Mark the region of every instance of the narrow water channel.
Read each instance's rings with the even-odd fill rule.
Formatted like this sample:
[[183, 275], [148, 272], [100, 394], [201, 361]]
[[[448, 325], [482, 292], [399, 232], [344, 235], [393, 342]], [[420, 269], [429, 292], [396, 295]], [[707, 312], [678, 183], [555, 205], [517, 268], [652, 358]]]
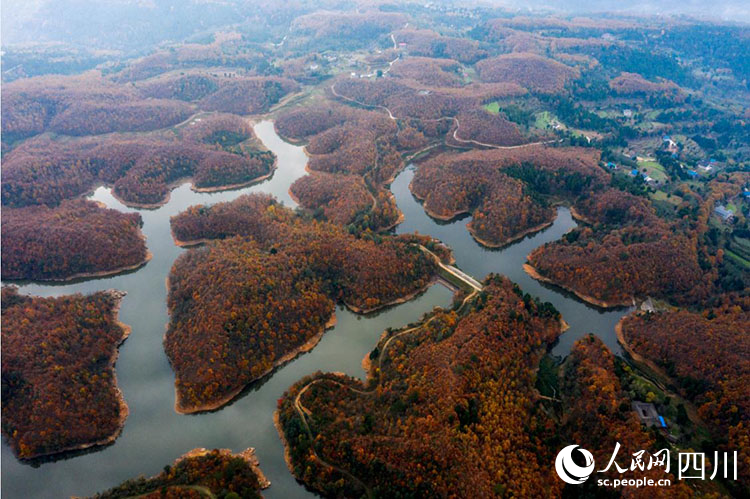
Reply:
[[434, 220], [425, 213], [420, 203], [410, 194], [409, 185], [414, 175], [414, 166], [410, 165], [396, 177], [391, 187], [399, 208], [405, 214], [405, 221], [396, 228], [397, 233], [417, 232], [430, 235], [439, 239], [453, 250], [457, 266], [480, 281], [489, 273], [501, 273], [519, 284], [523, 291], [553, 304], [560, 312], [570, 327], [560, 338], [551, 353], [566, 357], [577, 338], [589, 333], [597, 334], [615, 354], [622, 354], [614, 330], [615, 325], [626, 312], [626, 308], [604, 310], [587, 304], [565, 290], [534, 280], [524, 272], [522, 267], [531, 251], [547, 242], [559, 239], [562, 235], [577, 225], [568, 208], [560, 207], [557, 211], [557, 217], [551, 226], [503, 248], [491, 249], [482, 246], [472, 238], [466, 227], [471, 218], [466, 217], [446, 223]]
[[[311, 352], [298, 357], [255, 385], [233, 403], [214, 413], [181, 416], [174, 411], [174, 377], [161, 344], [167, 321], [165, 279], [174, 260], [185, 250], [173, 245], [168, 219], [193, 204], [225, 201], [250, 192], [268, 192], [288, 206], [296, 206], [287, 193], [291, 182], [303, 175], [307, 159], [301, 147], [288, 144], [277, 136], [270, 121], [260, 122], [254, 129], [260, 140], [279, 157], [274, 177], [246, 189], [216, 193], [195, 193], [185, 184], [173, 190], [169, 202], [156, 210], [133, 210], [116, 201], [107, 188], [99, 188], [91, 197], [121, 211], [138, 211], [144, 219], [143, 231], [154, 259], [137, 271], [108, 278], [53, 285], [30, 283], [20, 285], [22, 293], [45, 296], [93, 292], [112, 288], [127, 291], [118, 318], [132, 327], [132, 334], [122, 346], [116, 368], [118, 383], [131, 410], [122, 434], [113, 445], [97, 451], [35, 466], [19, 462], [4, 441], [2, 447], [2, 481], [5, 498], [54, 498], [89, 495], [139, 475], [152, 476], [182, 454], [196, 447], [242, 449], [255, 446], [262, 469], [273, 485], [263, 493], [268, 498], [312, 497], [289, 473], [283, 459], [283, 448], [272, 423], [272, 415], [283, 392], [301, 377], [319, 370], [344, 372], [362, 378], [361, 359], [372, 349], [383, 330], [416, 321], [436, 306], [450, 306], [451, 292], [441, 285], [435, 285], [414, 300], [369, 316], [358, 316], [339, 306], [336, 310], [338, 322]], [[485, 250], [472, 240], [462, 221], [439, 225], [428, 217], [407, 189], [414, 172], [408, 168], [395, 179], [392, 189], [406, 219], [397, 232], [417, 231], [438, 237], [454, 249], [458, 266], [480, 279], [490, 272], [504, 273], [520, 284], [524, 290], [554, 303], [571, 326], [554, 351], [564, 355], [576, 337], [590, 331], [600, 335], [611, 348], [619, 352], [612, 328], [624, 311], [603, 313], [558, 291], [543, 286], [528, 278], [520, 267], [527, 253], [540, 244], [557, 238], [575, 225], [566, 209], [559, 210], [557, 221], [549, 229], [500, 251]]]
[[356, 315], [341, 307], [337, 307], [338, 324], [326, 333], [314, 350], [283, 366], [265, 380], [257, 383], [232, 404], [216, 412], [196, 415], [179, 415], [174, 410], [174, 376], [163, 349], [162, 340], [167, 322], [165, 280], [174, 260], [185, 250], [175, 246], [171, 238], [169, 218], [191, 205], [231, 200], [245, 193], [266, 191], [288, 206], [297, 206], [287, 194], [291, 182], [305, 174], [306, 156], [301, 148], [285, 142], [275, 133], [272, 122], [266, 121], [255, 125], [256, 134], [278, 157], [277, 169], [271, 179], [247, 188], [230, 192], [195, 193], [187, 183], [172, 191], [169, 202], [157, 210], [133, 210], [117, 201], [106, 188], [99, 188], [92, 197], [119, 211], [138, 211], [144, 219], [143, 231], [153, 258], [147, 265], [132, 273], [101, 279], [54, 285], [31, 283], [21, 285], [20, 293], [47, 296], [93, 292], [112, 288], [127, 291], [118, 318], [132, 327], [132, 334], [121, 347], [116, 369], [118, 381], [130, 410], [123, 432], [113, 445], [90, 453], [43, 464], [36, 468], [17, 460], [6, 443], [2, 445], [2, 472], [3, 498], [58, 498], [90, 495], [138, 475], [153, 476], [185, 452], [197, 447], [226, 448], [239, 451], [255, 446], [262, 469], [273, 485], [263, 493], [266, 498], [292, 498], [313, 496], [294, 480], [283, 461], [283, 448], [272, 422], [272, 415], [283, 392], [302, 377], [318, 370], [339, 371], [362, 377], [361, 360], [374, 346], [384, 329], [416, 321], [436, 306], [450, 306], [452, 295], [447, 288], [436, 284], [415, 300], [366, 317]]

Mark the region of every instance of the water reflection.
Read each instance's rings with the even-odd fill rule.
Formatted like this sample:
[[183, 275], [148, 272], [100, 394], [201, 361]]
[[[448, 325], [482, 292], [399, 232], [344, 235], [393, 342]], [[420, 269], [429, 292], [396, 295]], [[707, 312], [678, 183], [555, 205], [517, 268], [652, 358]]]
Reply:
[[242, 449], [255, 446], [263, 471], [273, 484], [264, 494], [268, 498], [312, 496], [290, 474], [283, 459], [283, 447], [272, 424], [272, 416], [277, 401], [288, 387], [304, 376], [319, 370], [344, 372], [362, 377], [361, 360], [372, 349], [384, 329], [403, 325], [418, 320], [435, 306], [450, 306], [452, 293], [440, 284], [433, 286], [415, 300], [366, 317], [358, 316], [341, 307], [336, 310], [338, 322], [335, 328], [327, 332], [316, 348], [276, 370], [273, 375], [253, 385], [231, 405], [213, 413], [188, 416], [174, 413], [174, 377], [163, 349], [162, 340], [167, 322], [165, 280], [173, 262], [184, 249], [174, 246], [168, 219], [193, 204], [226, 201], [248, 192], [268, 192], [288, 206], [296, 206], [287, 192], [291, 183], [305, 173], [306, 157], [302, 148], [283, 142], [275, 133], [271, 121], [255, 125], [255, 133], [278, 157], [277, 169], [272, 178], [254, 186], [231, 192], [195, 193], [187, 183], [173, 190], [169, 202], [156, 210], [137, 210], [126, 207], [112, 196], [109, 189], [99, 187], [92, 196], [112, 208], [127, 212], [138, 211], [144, 219], [143, 231], [153, 258], [148, 264], [132, 273], [85, 281], [53, 284], [20, 283], [22, 293], [49, 296], [79, 292], [86, 293], [113, 288], [126, 291], [119, 318], [133, 328], [129, 339], [122, 345], [116, 367], [118, 381], [130, 409], [130, 415], [120, 436], [113, 445], [96, 451], [53, 462], [43, 462], [36, 468], [16, 460], [7, 444], [2, 445], [2, 488], [4, 498], [54, 498], [93, 494], [139, 474], [154, 475], [180, 455], [195, 447]]
[[616, 354], [622, 353], [613, 328], [628, 310], [624, 308], [606, 311], [583, 302], [570, 293], [554, 286], [538, 282], [527, 275], [522, 268], [528, 254], [542, 244], [559, 239], [562, 235], [576, 226], [569, 210], [563, 207], [558, 208], [556, 220], [551, 226], [501, 249], [489, 249], [478, 244], [465, 227], [471, 218], [464, 218], [448, 223], [436, 221], [426, 214], [418, 200], [413, 197], [408, 187], [414, 175], [414, 167], [410, 166], [396, 177], [391, 187], [399, 208], [405, 214], [405, 221], [395, 229], [399, 233], [418, 232], [436, 237], [453, 249], [457, 266], [478, 279], [482, 279], [489, 273], [502, 273], [520, 285], [524, 291], [554, 304], [571, 327], [561, 337], [553, 349], [553, 355], [567, 356], [575, 340], [588, 333], [595, 333]]
[[[167, 321], [165, 279], [173, 262], [185, 250], [173, 245], [168, 219], [193, 204], [226, 201], [248, 192], [268, 192], [288, 206], [297, 206], [287, 192], [292, 182], [305, 174], [306, 157], [301, 147], [288, 144], [278, 137], [269, 121], [256, 124], [255, 133], [279, 158], [274, 176], [259, 184], [232, 192], [196, 193], [186, 183], [172, 191], [169, 203], [155, 210], [134, 210], [123, 205], [105, 188], [98, 188], [92, 197], [123, 212], [138, 211], [144, 219], [143, 231], [153, 258], [147, 265], [132, 273], [78, 282], [51, 284], [21, 283], [21, 293], [50, 296], [79, 292], [86, 293], [112, 288], [128, 291], [120, 310], [120, 319], [133, 327], [131, 335], [121, 348], [116, 368], [118, 380], [131, 411], [121, 436], [109, 447], [73, 458], [44, 463], [37, 468], [18, 462], [4, 442], [2, 448], [2, 482], [5, 498], [49, 498], [91, 494], [141, 474], [154, 475], [180, 455], [195, 447], [226, 448], [238, 451], [255, 446], [263, 471], [273, 484], [263, 494], [271, 499], [313, 496], [294, 480], [283, 460], [283, 447], [271, 422], [276, 403], [286, 389], [302, 377], [316, 371], [340, 371], [362, 378], [361, 359], [371, 350], [386, 327], [396, 328], [417, 320], [437, 306], [450, 306], [451, 291], [437, 284], [412, 301], [363, 318], [338, 306], [337, 324], [312, 351], [293, 360], [248, 389], [230, 405], [210, 414], [180, 415], [174, 412], [174, 377], [161, 343]], [[555, 223], [545, 230], [500, 250], [485, 249], [474, 242], [465, 227], [466, 220], [440, 224], [429, 218], [407, 188], [414, 172], [408, 168], [397, 177], [391, 188], [406, 219], [396, 232], [418, 232], [435, 236], [453, 248], [458, 266], [480, 279], [490, 272], [506, 274], [531, 294], [553, 303], [571, 325], [553, 351], [565, 355], [575, 340], [586, 332], [596, 332], [614, 352], [620, 351], [612, 328], [625, 311], [604, 311], [586, 305], [562, 291], [541, 284], [528, 277], [521, 268], [527, 254], [542, 243], [557, 239], [576, 225], [567, 209], [560, 208]]]

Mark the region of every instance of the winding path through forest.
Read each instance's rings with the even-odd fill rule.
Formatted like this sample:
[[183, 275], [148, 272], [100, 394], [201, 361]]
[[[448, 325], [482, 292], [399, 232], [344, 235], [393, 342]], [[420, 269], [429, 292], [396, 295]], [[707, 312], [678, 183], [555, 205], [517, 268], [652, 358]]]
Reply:
[[[182, 416], [174, 412], [174, 374], [164, 353], [162, 338], [167, 321], [165, 279], [176, 258], [185, 251], [173, 243], [169, 218], [194, 205], [230, 201], [250, 192], [267, 192], [291, 207], [298, 205], [287, 193], [292, 182], [305, 174], [307, 158], [301, 146], [282, 141], [268, 120], [253, 126], [260, 141], [278, 157], [278, 168], [263, 182], [239, 190], [210, 193], [193, 192], [187, 182], [173, 190], [169, 201], [153, 211], [126, 207], [114, 198], [110, 188], [99, 188], [92, 197], [119, 211], [140, 213], [144, 221], [143, 231], [154, 257], [147, 265], [135, 271], [105, 278], [58, 284], [23, 283], [20, 287], [23, 293], [45, 296], [92, 292], [113, 288], [128, 291], [118, 319], [132, 326], [133, 334], [121, 348], [116, 368], [119, 385], [132, 411], [120, 437], [109, 447], [70, 459], [47, 462], [37, 469], [15, 460], [7, 443], [2, 446], [2, 473], [7, 494], [14, 497], [86, 496], [140, 474], [150, 475], [197, 443], [208, 448], [256, 448], [265, 473], [274, 484], [263, 493], [268, 498], [313, 497], [291, 475], [284, 460], [284, 450], [273, 426], [273, 415], [278, 400], [289, 387], [302, 378], [321, 369], [349, 374], [355, 378], [365, 378], [359, 361], [372, 350], [384, 330], [415, 322], [437, 306], [450, 307], [450, 292], [445, 286], [434, 286], [408, 302], [369, 316], [359, 316], [342, 307], [337, 310], [338, 325], [324, 335], [317, 347], [285, 365], [220, 411], [194, 416]], [[550, 240], [558, 239], [575, 224], [566, 209], [558, 209], [558, 217], [551, 228], [495, 251], [480, 247], [471, 237], [462, 222], [436, 224], [407, 189], [414, 172], [408, 168], [394, 178], [389, 189], [404, 217], [396, 232], [429, 234], [452, 248], [462, 272], [482, 277], [491, 272], [507, 275], [529, 293], [551, 302], [573, 325], [555, 348], [563, 356], [575, 339], [585, 332], [597, 332], [615, 352], [620, 348], [611, 332], [625, 311], [598, 311], [557, 289], [547, 288], [525, 275], [521, 267], [529, 251]], [[421, 332], [424, 324], [400, 331], [381, 341], [386, 354], [392, 349], [394, 339]], [[382, 352], [376, 365], [380, 368], [384, 365]]]
[[[478, 145], [483, 147], [506, 150], [518, 149], [532, 146], [543, 145], [560, 142], [564, 139], [555, 139], [544, 141], [540, 141], [532, 142], [510, 146], [503, 146], [481, 142], [471, 139], [460, 139], [457, 135], [460, 125], [458, 118], [453, 116], [430, 119], [410, 118], [416, 120], [430, 122], [435, 121], [452, 120], [455, 124], [455, 129], [451, 137], [458, 142], [462, 143]], [[396, 117], [389, 108], [383, 105], [367, 104], [339, 93], [335, 88], [335, 83], [330, 85], [330, 90], [335, 97], [345, 100], [366, 108], [382, 109], [386, 111], [392, 121], [404, 120], [405, 118]]]
[[[350, 478], [362, 486], [369, 497], [374, 497], [372, 489], [363, 481], [346, 470], [322, 458], [314, 447], [315, 438], [306, 417], [312, 415], [312, 411], [303, 405], [301, 399], [305, 392], [314, 385], [326, 382], [332, 383], [364, 396], [370, 396], [375, 394], [381, 381], [382, 363], [389, 345], [395, 339], [422, 329], [438, 317], [434, 315], [427, 320], [414, 327], [408, 328], [392, 335], [383, 343], [382, 349], [378, 356], [378, 364], [376, 369], [369, 368], [368, 377], [378, 377], [377, 382], [368, 390], [363, 390], [346, 383], [330, 378], [317, 378], [304, 385], [297, 394], [293, 403], [295, 411], [300, 419], [311, 443], [310, 447], [314, 457], [318, 462]], [[481, 290], [475, 290], [465, 297], [457, 311], [460, 314], [464, 308]], [[439, 262], [439, 258], [422, 246], [423, 250], [433, 255]], [[476, 282], [473, 278], [462, 273], [463, 275]], [[447, 267], [441, 263], [441, 267]]]

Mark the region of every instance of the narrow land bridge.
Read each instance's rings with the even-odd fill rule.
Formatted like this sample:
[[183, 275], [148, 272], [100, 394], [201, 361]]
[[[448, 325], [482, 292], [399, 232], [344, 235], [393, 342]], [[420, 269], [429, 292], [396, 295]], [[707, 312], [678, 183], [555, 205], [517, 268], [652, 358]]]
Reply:
[[440, 275], [445, 279], [452, 284], [457, 285], [469, 291], [481, 292], [483, 289], [483, 285], [474, 278], [456, 267], [455, 266], [443, 263], [440, 258], [424, 246], [419, 245], [420, 249], [433, 257], [433, 258], [438, 265], [440, 270]]

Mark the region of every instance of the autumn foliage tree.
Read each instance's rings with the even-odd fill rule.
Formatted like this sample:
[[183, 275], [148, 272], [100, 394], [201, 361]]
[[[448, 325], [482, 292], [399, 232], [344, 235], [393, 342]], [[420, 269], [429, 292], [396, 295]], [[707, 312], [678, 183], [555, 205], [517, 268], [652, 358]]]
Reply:
[[148, 256], [144, 237], [140, 231], [141, 217], [136, 213], [125, 213], [105, 208], [94, 202], [82, 200], [71, 200], [62, 203], [59, 207], [34, 206], [23, 208], [6, 208], [2, 210], [3, 243], [2, 248], [2, 273], [5, 279], [63, 280], [88, 274], [107, 273], [136, 266], [145, 262]]
[[335, 303], [341, 300], [356, 312], [364, 313], [404, 299], [418, 292], [432, 281], [436, 264], [408, 240], [392, 237], [356, 238], [339, 225], [306, 219], [277, 203], [268, 195], [247, 195], [229, 203], [192, 207], [172, 219], [173, 234], [180, 242], [216, 241], [181, 255], [170, 272], [168, 304], [171, 316], [164, 347], [176, 372], [177, 406], [183, 411], [190, 412], [221, 406], [248, 384], [266, 374], [277, 364], [314, 345], [332, 316]]
[[603, 190], [579, 199], [575, 207], [579, 216], [591, 224], [573, 230], [561, 239], [537, 248], [528, 257], [529, 263], [543, 276], [575, 292], [585, 299], [606, 305], [627, 305], [636, 297], [659, 296], [681, 303], [690, 303], [704, 289], [705, 284], [694, 237], [690, 237], [690, 233], [656, 216], [653, 208], [643, 199], [615, 190]]
[[566, 195], [574, 199], [587, 189], [602, 186], [606, 177], [596, 164], [596, 156], [574, 148], [545, 148], [538, 145], [517, 149], [475, 150], [463, 153], [446, 153], [435, 156], [420, 164], [410, 187], [413, 194], [424, 201], [425, 210], [432, 216], [442, 219], [450, 219], [462, 213], [471, 213], [473, 218], [468, 227], [474, 237], [487, 246], [501, 246], [552, 221], [554, 212], [546, 198], [553, 194], [559, 196]]
[[516, 83], [532, 91], [542, 93], [553, 93], [562, 91], [566, 83], [578, 76], [578, 71], [572, 67], [536, 54], [516, 52], [482, 60], [475, 65], [482, 80], [490, 82], [509, 82]]
[[290, 188], [290, 192], [298, 199], [301, 205], [316, 212], [320, 211], [327, 220], [344, 225], [354, 221], [358, 213], [371, 208], [374, 202], [361, 177], [353, 175], [338, 175], [316, 172], [302, 177], [294, 182]]
[[747, 389], [750, 378], [749, 340], [746, 332], [750, 330], [750, 303], [747, 298], [726, 297], [720, 305], [700, 313], [684, 310], [630, 315], [622, 321], [622, 334], [629, 347], [636, 353], [655, 365], [676, 382], [682, 394], [697, 405], [699, 416], [712, 428], [713, 436], [729, 451], [739, 451], [739, 481], [748, 488], [747, 474], [750, 469], [750, 395]]
[[227, 498], [238, 497], [250, 499], [262, 498], [260, 491], [270, 485], [258, 466], [258, 461], [252, 448], [236, 454], [227, 449], [217, 449], [209, 450], [200, 448], [192, 450], [179, 458], [171, 465], [167, 465], [162, 472], [151, 478], [140, 477], [128, 480], [113, 488], [95, 495], [91, 499], [112, 499], [124, 497], [141, 497], [149, 499], [165, 498], [184, 498], [203, 497], [206, 489], [214, 496]]
[[[661, 450], [652, 436], [644, 430], [629, 400], [623, 391], [616, 373], [614, 355], [598, 337], [589, 335], [577, 341], [564, 365], [561, 388], [563, 393], [564, 419], [561, 432], [566, 442], [574, 442], [593, 454], [597, 472], [605, 469], [619, 442], [620, 446], [615, 462], [622, 468], [627, 468], [626, 472], [620, 473], [614, 464], [605, 474], [595, 473], [593, 478], [626, 479], [670, 479], [673, 485], [669, 487], [649, 487], [645, 489], [630, 488], [623, 491], [623, 497], [691, 497], [692, 493], [686, 484], [677, 482], [674, 475], [665, 472], [666, 466], [647, 468], [650, 456]], [[590, 479], [587, 484], [575, 488], [576, 493], [597, 493], [597, 485]], [[634, 454], [643, 450], [643, 468], [630, 469]]]
[[79, 294], [50, 298], [20, 296], [16, 287], [2, 287], [2, 431], [18, 458], [27, 459], [109, 443], [117, 437], [128, 414], [128, 409], [116, 385], [114, 366], [118, 347], [130, 331], [116, 320], [117, 308], [122, 295], [117, 292], [100, 292], [85, 296]]
[[183, 131], [181, 136], [154, 134], [135, 136], [122, 136], [112, 135], [102, 139], [88, 137], [63, 141], [40, 137], [28, 140], [6, 155], [3, 162], [2, 199], [3, 205], [22, 206], [37, 204], [56, 205], [65, 199], [75, 197], [87, 192], [100, 182], [112, 185], [115, 194], [126, 203], [137, 205], [156, 205], [164, 201], [174, 182], [191, 176], [197, 188], [217, 188], [250, 182], [271, 172], [276, 157], [269, 151], [259, 148], [247, 123], [239, 117], [219, 115], [210, 117]]
[[525, 142], [517, 126], [499, 114], [493, 114], [481, 109], [475, 109], [461, 113], [457, 117], [458, 127], [455, 131], [455, 139], [449, 137], [453, 144], [465, 145], [465, 141], [475, 141], [479, 143], [500, 146], [510, 146], [519, 145]]
[[461, 312], [437, 309], [421, 327], [411, 332], [386, 334], [370, 356], [372, 367], [369, 385], [342, 375], [318, 373], [295, 384], [279, 402], [279, 414], [295, 475], [307, 485], [326, 496], [357, 496], [365, 492], [389, 497], [432, 496], [491, 497], [497, 494], [528, 497], [558, 495], [561, 487], [550, 464], [554, 455], [543, 443], [554, 431], [553, 421], [536, 405], [533, 393], [534, 370], [545, 347], [560, 333], [559, 314], [548, 304], [538, 303], [505, 278], [491, 275], [483, 292]]

